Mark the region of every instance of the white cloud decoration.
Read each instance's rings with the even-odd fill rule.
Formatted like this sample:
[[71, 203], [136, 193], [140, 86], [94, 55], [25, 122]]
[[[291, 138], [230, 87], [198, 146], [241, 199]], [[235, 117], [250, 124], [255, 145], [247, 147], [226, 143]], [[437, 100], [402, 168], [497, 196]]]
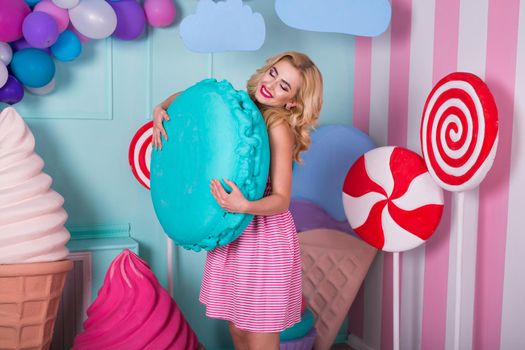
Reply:
[[180, 34], [185, 44], [190, 50], [202, 53], [210, 53], [230, 51], [254, 51], [259, 49], [264, 43], [266, 30], [264, 19], [260, 13], [253, 12], [249, 6], [243, 4], [242, 0], [228, 0], [216, 2], [212, 0], [200, 0], [197, 6], [196, 13], [185, 17], [181, 23], [180, 28]]
[[275, 9], [278, 16], [286, 25], [297, 29], [321, 32], [328, 32], [341, 33], [362, 36], [377, 36], [386, 31], [390, 23], [391, 17], [391, 6], [389, 0], [276, 0], [275, 5]]

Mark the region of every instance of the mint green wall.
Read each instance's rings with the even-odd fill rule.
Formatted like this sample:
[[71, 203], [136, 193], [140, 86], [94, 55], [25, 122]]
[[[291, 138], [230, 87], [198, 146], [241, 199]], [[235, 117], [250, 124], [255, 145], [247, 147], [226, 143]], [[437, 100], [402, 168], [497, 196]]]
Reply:
[[[284, 50], [297, 50], [307, 53], [317, 64], [324, 75], [325, 87], [325, 102], [320, 123], [351, 123], [354, 59], [354, 38], [344, 35], [300, 31], [285, 26], [275, 14], [272, 0], [252, 0], [244, 2], [265, 17], [267, 33], [265, 44], [259, 51], [213, 54], [198, 54], [187, 50], [179, 36], [179, 24], [182, 18], [194, 12], [197, 0], [176, 1], [178, 13], [176, 24], [166, 29], [151, 29], [142, 39], [129, 42], [115, 40], [93, 41], [83, 45], [83, 54], [74, 62], [57, 64], [57, 88], [49, 96], [33, 96], [27, 93], [23, 101], [15, 106], [27, 121], [36, 138], [36, 149], [46, 163], [45, 171], [54, 178], [53, 188], [65, 197], [65, 208], [69, 214], [68, 226], [86, 228], [103, 225], [129, 225], [131, 237], [140, 243], [140, 255], [147, 260], [163, 285], [167, 286], [166, 250], [165, 237], [154, 214], [148, 191], [139, 185], [130, 171], [127, 156], [129, 142], [137, 129], [147, 120], [154, 105], [173, 92], [182, 90], [196, 82], [211, 75], [216, 78], [230, 80], [237, 89], [244, 88], [246, 79], [270, 56]], [[195, 253], [176, 248], [174, 262], [175, 299], [203, 343], [210, 349], [228, 348], [230, 344], [224, 323], [206, 318], [198, 297], [205, 253]]]

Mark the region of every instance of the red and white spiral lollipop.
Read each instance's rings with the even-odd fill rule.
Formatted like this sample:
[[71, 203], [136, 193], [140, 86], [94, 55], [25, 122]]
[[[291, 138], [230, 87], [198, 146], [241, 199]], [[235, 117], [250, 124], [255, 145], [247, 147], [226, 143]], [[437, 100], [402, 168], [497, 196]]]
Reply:
[[148, 189], [150, 189], [150, 166], [152, 147], [152, 140], [153, 122], [149, 121], [138, 130], [132, 139], [129, 147], [128, 156], [130, 166], [134, 175], [138, 182]]
[[439, 223], [443, 209], [443, 191], [434, 181], [430, 175], [422, 157], [410, 150], [399, 147], [380, 147], [367, 152], [356, 161], [347, 174], [343, 189], [343, 204], [346, 216], [351, 226], [360, 237], [373, 246], [384, 251], [395, 252], [403, 251], [415, 248], [425, 241], [433, 234]]
[[494, 99], [488, 87], [480, 78], [473, 74], [456, 72], [449, 75], [439, 81], [428, 96], [423, 113], [420, 134], [422, 153], [431, 174], [441, 187], [450, 191], [463, 191], [477, 187], [484, 178], [490, 169], [495, 157], [498, 141], [498, 113]]

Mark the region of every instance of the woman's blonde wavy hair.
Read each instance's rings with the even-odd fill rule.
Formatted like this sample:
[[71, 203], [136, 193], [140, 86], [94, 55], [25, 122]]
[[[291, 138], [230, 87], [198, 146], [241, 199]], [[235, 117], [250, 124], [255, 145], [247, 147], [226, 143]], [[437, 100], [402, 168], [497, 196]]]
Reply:
[[[247, 82], [247, 89], [250, 96], [258, 105], [262, 113], [268, 128], [281, 122], [286, 122], [290, 127], [295, 137], [295, 144], [293, 152], [293, 159], [301, 164], [300, 153], [308, 149], [311, 142], [310, 137], [310, 132], [317, 124], [323, 101], [323, 86], [322, 75], [314, 63], [307, 55], [297, 52], [290, 51], [281, 53], [268, 59], [265, 64], [254, 73]], [[281, 60], [287, 60], [299, 71], [302, 77], [302, 81], [294, 100], [296, 105], [289, 110], [283, 107], [270, 107], [258, 104], [255, 98], [257, 86], [263, 75], [274, 65]]]

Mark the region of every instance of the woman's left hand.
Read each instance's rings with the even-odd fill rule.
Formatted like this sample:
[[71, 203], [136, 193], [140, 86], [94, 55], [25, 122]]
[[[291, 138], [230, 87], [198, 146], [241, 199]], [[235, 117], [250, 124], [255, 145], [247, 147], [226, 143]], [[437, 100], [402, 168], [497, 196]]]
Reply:
[[228, 212], [237, 213], [242, 213], [246, 212], [249, 202], [244, 196], [236, 184], [231, 181], [224, 179], [224, 180], [232, 189], [231, 193], [227, 193], [220, 182], [216, 179], [212, 179], [210, 183], [210, 187], [211, 193], [221, 207]]

